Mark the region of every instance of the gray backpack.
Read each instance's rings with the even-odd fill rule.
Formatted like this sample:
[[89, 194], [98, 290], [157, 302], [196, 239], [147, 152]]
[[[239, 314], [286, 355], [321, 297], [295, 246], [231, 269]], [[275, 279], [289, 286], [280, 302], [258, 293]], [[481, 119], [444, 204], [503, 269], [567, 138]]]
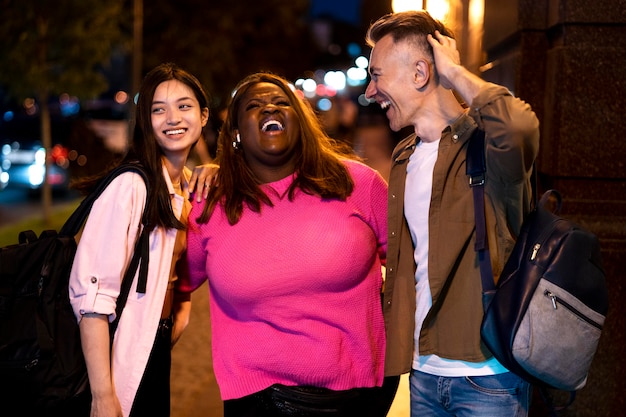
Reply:
[[[601, 261], [599, 240], [595, 235], [569, 220], [558, 216], [561, 206], [561, 195], [555, 190], [548, 190], [525, 219], [513, 250], [504, 267], [496, 287], [493, 279], [485, 230], [484, 209], [484, 174], [486, 166], [484, 159], [484, 133], [478, 129], [470, 140], [467, 153], [467, 171], [473, 185], [477, 242], [476, 249], [480, 260], [485, 312], [481, 328], [482, 340], [499, 362], [512, 372], [534, 385], [568, 391], [576, 391], [585, 385], [592, 360], [595, 354], [608, 308], [608, 291]], [[553, 213], [544, 206], [552, 199], [555, 209]]]

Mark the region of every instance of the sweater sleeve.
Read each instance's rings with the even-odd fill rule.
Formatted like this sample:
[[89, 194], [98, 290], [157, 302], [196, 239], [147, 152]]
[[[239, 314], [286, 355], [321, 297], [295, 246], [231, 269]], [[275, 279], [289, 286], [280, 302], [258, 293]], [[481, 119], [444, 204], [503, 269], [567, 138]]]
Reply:
[[206, 267], [207, 254], [205, 248], [203, 234], [203, 228], [208, 226], [205, 224], [200, 224], [196, 221], [202, 212], [205, 201], [199, 203], [194, 200], [192, 204], [192, 209], [189, 215], [188, 221], [187, 240], [187, 261], [188, 273], [180, 279], [177, 289], [180, 292], [192, 292], [202, 285], [207, 280]]
[[351, 171], [354, 179], [358, 203], [363, 211], [368, 213], [367, 222], [375, 234], [377, 242], [377, 250], [382, 264], [386, 265], [387, 241], [387, 184], [381, 175], [373, 169], [363, 164], [355, 163]]

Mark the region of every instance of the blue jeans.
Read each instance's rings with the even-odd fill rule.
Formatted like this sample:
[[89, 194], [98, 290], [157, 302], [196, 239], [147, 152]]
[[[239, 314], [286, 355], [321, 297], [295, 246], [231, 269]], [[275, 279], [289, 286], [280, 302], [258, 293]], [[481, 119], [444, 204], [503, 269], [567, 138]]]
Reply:
[[530, 384], [513, 374], [509, 373], [488, 376], [466, 377], [445, 377], [428, 374], [412, 370], [410, 377], [410, 389], [411, 417], [438, 416], [477, 417], [524, 417], [528, 416], [530, 401]]

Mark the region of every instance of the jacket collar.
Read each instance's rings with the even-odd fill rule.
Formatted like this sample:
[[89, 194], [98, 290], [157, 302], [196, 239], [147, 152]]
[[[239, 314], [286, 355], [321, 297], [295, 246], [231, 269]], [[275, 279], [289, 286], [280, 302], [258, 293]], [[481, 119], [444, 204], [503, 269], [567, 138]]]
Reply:
[[477, 125], [473, 118], [469, 116], [467, 112], [466, 112], [456, 120], [449, 126], [444, 130], [444, 134], [447, 130], [450, 134], [451, 140], [455, 142], [460, 140], [464, 142], [468, 139], [471, 133], [477, 126]]
[[409, 159], [410, 156], [413, 152], [416, 146], [417, 141], [417, 137], [414, 132], [400, 142], [396, 147], [393, 154], [392, 159], [396, 164], [402, 163]]

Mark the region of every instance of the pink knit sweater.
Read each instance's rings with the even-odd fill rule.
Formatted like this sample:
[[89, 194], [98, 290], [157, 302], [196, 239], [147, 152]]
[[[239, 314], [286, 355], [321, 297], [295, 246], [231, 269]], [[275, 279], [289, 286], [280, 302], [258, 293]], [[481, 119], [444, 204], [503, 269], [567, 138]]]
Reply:
[[286, 191], [293, 180], [291, 176], [264, 186], [275, 207], [262, 206], [261, 214], [245, 209], [240, 221], [233, 226], [229, 225], [222, 208], [218, 208], [206, 225], [196, 223], [204, 203], [195, 204], [189, 218], [188, 242], [189, 282], [182, 283], [184, 291], [192, 291], [209, 279], [214, 370], [223, 400], [239, 398], [262, 390], [276, 383], [288, 385], [308, 385], [339, 390], [382, 385], [385, 338], [380, 295], [382, 282], [381, 265], [385, 260], [387, 244], [387, 186], [380, 175], [365, 165], [351, 161], [346, 163], [355, 183], [354, 191], [347, 201], [323, 201], [320, 197], [297, 192], [294, 201], [289, 201]]

